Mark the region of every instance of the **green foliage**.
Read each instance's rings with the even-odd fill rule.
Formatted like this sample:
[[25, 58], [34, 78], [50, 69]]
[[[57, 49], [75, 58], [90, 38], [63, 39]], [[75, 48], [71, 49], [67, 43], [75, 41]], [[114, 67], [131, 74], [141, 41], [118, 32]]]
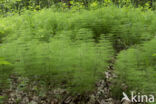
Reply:
[[[48, 86], [49, 82], [53, 87], [59, 86], [63, 83], [65, 83], [65, 86], [68, 86], [69, 90], [72, 90], [72, 92], [81, 92], [83, 93], [92, 90], [92, 89], [95, 85], [95, 81], [103, 77], [103, 71], [107, 69], [106, 68], [108, 64], [107, 62], [110, 58], [112, 56], [111, 51], [112, 53], [111, 44], [106, 40], [102, 39], [100, 43], [96, 44], [91, 40], [86, 41], [88, 36], [83, 40], [82, 41], [83, 37], [78, 36], [76, 41], [74, 42], [71, 41], [70, 38], [66, 37], [66, 38], [57, 36], [57, 37], [52, 38], [48, 43], [43, 42], [43, 43], [36, 40], [31, 41], [26, 43], [21, 42], [4, 44], [3, 48], [2, 49], [4, 53], [0, 53], [6, 57], [12, 62], [13, 62], [15, 69], [19, 71], [24, 70], [25, 75], [32, 79], [38, 78], [43, 81], [45, 81]], [[83, 35], [87, 35], [87, 34], [82, 33], [84, 34]], [[13, 55], [16, 53], [16, 56]], [[67, 34], [62, 34], [65, 35]]]
[[[121, 81], [126, 81], [128, 85], [133, 85], [134, 88], [138, 88], [137, 85], [140, 84], [145, 91], [148, 84], [152, 84], [155, 80], [151, 78], [156, 75], [146, 75], [153, 80], [150, 82], [145, 82], [146, 80], [144, 76], [148, 73], [154, 73], [155, 51], [154, 47], [156, 30], [156, 16], [154, 12], [150, 10], [142, 11], [142, 8], [134, 8], [128, 5], [118, 8], [112, 5], [111, 1], [105, 1], [105, 7], [99, 8], [99, 2], [93, 2], [87, 6], [90, 6], [89, 10], [83, 9], [85, 7], [80, 3], [75, 1], [71, 2], [70, 9], [63, 10], [54, 8], [44, 9], [37, 12], [30, 10], [24, 11], [21, 16], [15, 15], [0, 19], [0, 37], [4, 37], [1, 40], [0, 57], [4, 57], [11, 63], [15, 70], [17, 72], [28, 77], [32, 82], [32, 80], [44, 82], [45, 86], [51, 85], [52, 88], [59, 87], [64, 87], [74, 94], [77, 93], [81, 93], [90, 92], [95, 86], [95, 82], [103, 77], [103, 73], [107, 68], [109, 60], [113, 57], [114, 51], [118, 52], [121, 51], [117, 59], [116, 66], [117, 71], [121, 77]], [[5, 60], [0, 62], [6, 65], [1, 66], [2, 73], [11, 69]], [[129, 48], [136, 45], [138, 44], [137, 48]], [[151, 91], [156, 86], [152, 86], [150, 90]], [[127, 48], [129, 50], [120, 51]], [[142, 84], [140, 78], [143, 79]], [[139, 46], [139, 45], [144, 44], [143, 46]], [[70, 8], [65, 6], [64, 8]], [[8, 73], [6, 76], [9, 77]], [[136, 82], [140, 80], [139, 83]]]
[[5, 96], [0, 96], [0, 104], [3, 104], [5, 99]]
[[[122, 49], [125, 49], [135, 44], [141, 43], [142, 41], [150, 39], [154, 36], [155, 32], [154, 29], [152, 29], [155, 24], [154, 21], [155, 21], [154, 16], [154, 15], [151, 11], [147, 12], [142, 12], [140, 9], [126, 8], [119, 9], [113, 6], [111, 7], [106, 7], [101, 9], [93, 10], [89, 11], [91, 12], [86, 11], [81, 13], [81, 15], [77, 15], [77, 17], [73, 19], [72, 18], [72, 23], [70, 28], [74, 29], [81, 28], [87, 28], [91, 30], [94, 34], [94, 38], [98, 41], [98, 36], [99, 38], [102, 34], [103, 35], [110, 39], [113, 43], [114, 48], [118, 51]], [[148, 15], [150, 14], [151, 16]]]
[[[7, 17], [8, 21], [14, 23], [10, 28], [14, 26], [14, 30], [5, 38], [4, 38], [2, 46], [0, 52], [0, 57], [4, 57], [13, 64], [15, 71], [23, 75], [25, 75], [32, 80], [40, 80], [41, 82], [45, 82], [45, 85], [50, 85], [54, 88], [59, 86], [60, 87], [64, 87], [74, 94], [75, 93], [83, 93], [87, 92], [92, 91], [95, 86], [95, 82], [105, 76], [102, 73], [106, 70], [108, 65], [108, 61], [110, 60], [113, 55], [113, 51], [112, 44], [108, 39], [101, 35], [98, 39], [98, 43], [95, 42], [94, 36], [94, 32], [89, 28], [84, 27], [72, 29], [71, 25], [73, 25], [70, 19], [77, 19], [77, 13], [71, 17], [72, 11], [64, 12], [66, 13], [60, 12], [56, 12], [50, 9], [48, 10], [47, 9], [36, 13], [27, 10], [23, 16], [12, 16], [12, 18]], [[4, 23], [5, 25], [8, 23]]]
[[3, 38], [9, 33], [9, 29], [2, 23], [4, 22], [1, 22], [0, 27], [0, 43], [1, 43]]
[[150, 41], [145, 43], [142, 45], [128, 49], [128, 50], [121, 51], [117, 58], [116, 65], [116, 72], [117, 72], [119, 76], [121, 81], [126, 83], [130, 88], [130, 90], [137, 91], [144, 93], [152, 93], [156, 94], [155, 90], [156, 86], [155, 87], [156, 79], [155, 81], [156, 71], [156, 65], [155, 67], [156, 57], [152, 54], [155, 54], [156, 50], [155, 43], [156, 45], [156, 40], [155, 38]]
[[144, 10], [146, 10], [150, 8], [154, 9], [155, 7], [155, 2], [152, 0], [148, 1], [150, 0], [8, 0], [10, 1], [5, 0], [1, 0], [0, 3], [0, 14], [4, 16], [6, 16], [14, 14], [19, 13], [17, 14], [22, 14], [24, 10], [38, 11], [44, 8], [50, 8], [50, 7], [55, 5], [55, 8], [62, 8], [63, 10], [66, 9], [71, 9], [73, 11], [77, 11], [82, 9], [85, 8], [95, 9], [100, 7], [103, 6], [107, 6], [114, 5], [114, 4], [119, 7], [127, 7], [129, 6], [140, 7]]
[[[2, 90], [9, 88], [9, 82], [10, 84], [9, 78], [12, 71], [13, 66], [12, 68], [11, 64], [12, 63], [10, 63], [3, 58], [0, 58], [0, 86], [1, 84], [0, 89], [0, 90], [4, 89]], [[1, 102], [1, 98], [0, 100]]]
[[6, 61], [2, 58], [0, 58], [0, 65], [10, 65], [10, 63]]
[[[147, 41], [154, 37], [155, 31], [156, 20], [154, 12], [153, 12], [149, 10], [148, 12], [144, 12], [139, 8], [137, 9], [124, 7], [122, 8], [117, 8], [113, 6], [108, 6], [110, 7], [106, 7], [94, 10], [87, 11], [85, 10], [81, 10], [80, 12], [66, 11], [62, 11], [58, 12], [53, 9], [49, 9], [43, 10], [39, 12], [26, 11], [24, 15], [20, 17], [21, 16], [8, 17], [2, 21], [5, 23], [3, 24], [8, 26], [11, 32], [9, 36], [5, 39], [5, 41], [9, 41], [16, 40], [22, 37], [25, 41], [26, 40], [38, 39], [42, 41], [49, 41], [50, 37], [52, 37], [60, 33], [65, 30], [67, 32], [72, 32], [68, 34], [72, 34], [72, 38], [73, 38], [75, 33], [76, 33], [83, 28], [88, 30], [92, 32], [93, 34], [93, 38], [97, 41], [98, 41], [100, 36], [104, 36], [107, 38], [109, 38], [112, 43], [115, 50], [119, 51], [123, 49], [126, 49], [131, 46], [136, 44], [141, 43], [144, 41]], [[15, 23], [9, 26], [9, 22], [17, 22]], [[7, 19], [8, 22], [4, 22]], [[17, 31], [12, 31], [12, 30], [16, 30]]]

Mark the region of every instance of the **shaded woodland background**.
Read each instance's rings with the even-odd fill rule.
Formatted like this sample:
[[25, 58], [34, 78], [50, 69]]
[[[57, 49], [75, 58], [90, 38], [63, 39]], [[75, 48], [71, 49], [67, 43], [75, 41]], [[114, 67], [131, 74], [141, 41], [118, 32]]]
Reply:
[[60, 4], [66, 4], [68, 8], [72, 8], [70, 7], [75, 3], [73, 2], [79, 3], [85, 7], [87, 8], [88, 7], [90, 3], [97, 2], [100, 4], [110, 2], [110, 1], [119, 6], [119, 5], [123, 5], [129, 2], [130, 4], [130, 1], [132, 5], [136, 7], [148, 5], [149, 7], [150, 8], [155, 9], [156, 4], [155, 0], [1, 0], [0, 3], [0, 13], [3, 14], [7, 12], [18, 12], [20, 14], [23, 9], [32, 10], [39, 10], [44, 8], [48, 8], [52, 6], [52, 5], [56, 5], [58, 7], [63, 6]]

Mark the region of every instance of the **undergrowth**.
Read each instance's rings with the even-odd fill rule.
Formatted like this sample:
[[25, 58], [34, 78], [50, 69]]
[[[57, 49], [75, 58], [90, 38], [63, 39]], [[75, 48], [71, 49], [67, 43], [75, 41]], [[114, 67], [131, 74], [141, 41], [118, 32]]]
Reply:
[[[153, 78], [155, 73], [154, 69], [155, 67], [154, 63], [155, 59], [155, 49], [154, 47], [155, 41], [154, 37], [156, 33], [156, 20], [155, 16], [154, 11], [148, 10], [144, 11], [140, 8], [127, 7], [119, 8], [112, 6], [102, 7], [102, 8], [87, 10], [81, 9], [83, 10], [75, 11], [69, 10], [59, 11], [52, 9], [44, 9], [40, 11], [36, 12], [30, 11], [25, 11], [23, 15], [20, 16], [16, 15], [0, 19], [0, 57], [5, 57], [5, 59], [11, 63], [13, 67], [15, 72], [25, 76], [32, 80], [39, 80], [45, 82], [45, 86], [60, 87], [66, 88], [72, 93], [83, 93], [92, 91], [95, 86], [96, 81], [101, 79], [104, 75], [103, 73], [106, 71], [110, 61], [114, 55], [120, 52], [117, 58], [116, 66], [116, 70], [121, 77], [120, 81], [126, 81], [128, 85], [132, 85], [136, 89], [138, 84], [142, 85], [142, 89], [146, 90], [147, 86], [151, 86], [150, 92], [154, 90], [155, 85], [153, 85], [155, 81]], [[1, 71], [5, 71], [5, 67], [1, 67]], [[146, 82], [147, 75], [150, 81]], [[133, 48], [136, 46], [138, 48]]]
[[[156, 40], [155, 38], [151, 40], [142, 44], [143, 45], [138, 45], [134, 47], [129, 48], [131, 49], [121, 51], [117, 57], [117, 60], [115, 66], [117, 75], [119, 75], [118, 83], [121, 85], [121, 83], [125, 83], [129, 88], [127, 90], [128, 94], [131, 91], [136, 91], [140, 92], [144, 94], [156, 94], [155, 90], [156, 86], [155, 84], [156, 82], [155, 78], [156, 74], [156, 66], [155, 61], [156, 63], [156, 57], [155, 52], [156, 54], [156, 50], [155, 43], [156, 45]], [[116, 89], [118, 89], [117, 87]], [[119, 90], [121, 90], [120, 88]]]

